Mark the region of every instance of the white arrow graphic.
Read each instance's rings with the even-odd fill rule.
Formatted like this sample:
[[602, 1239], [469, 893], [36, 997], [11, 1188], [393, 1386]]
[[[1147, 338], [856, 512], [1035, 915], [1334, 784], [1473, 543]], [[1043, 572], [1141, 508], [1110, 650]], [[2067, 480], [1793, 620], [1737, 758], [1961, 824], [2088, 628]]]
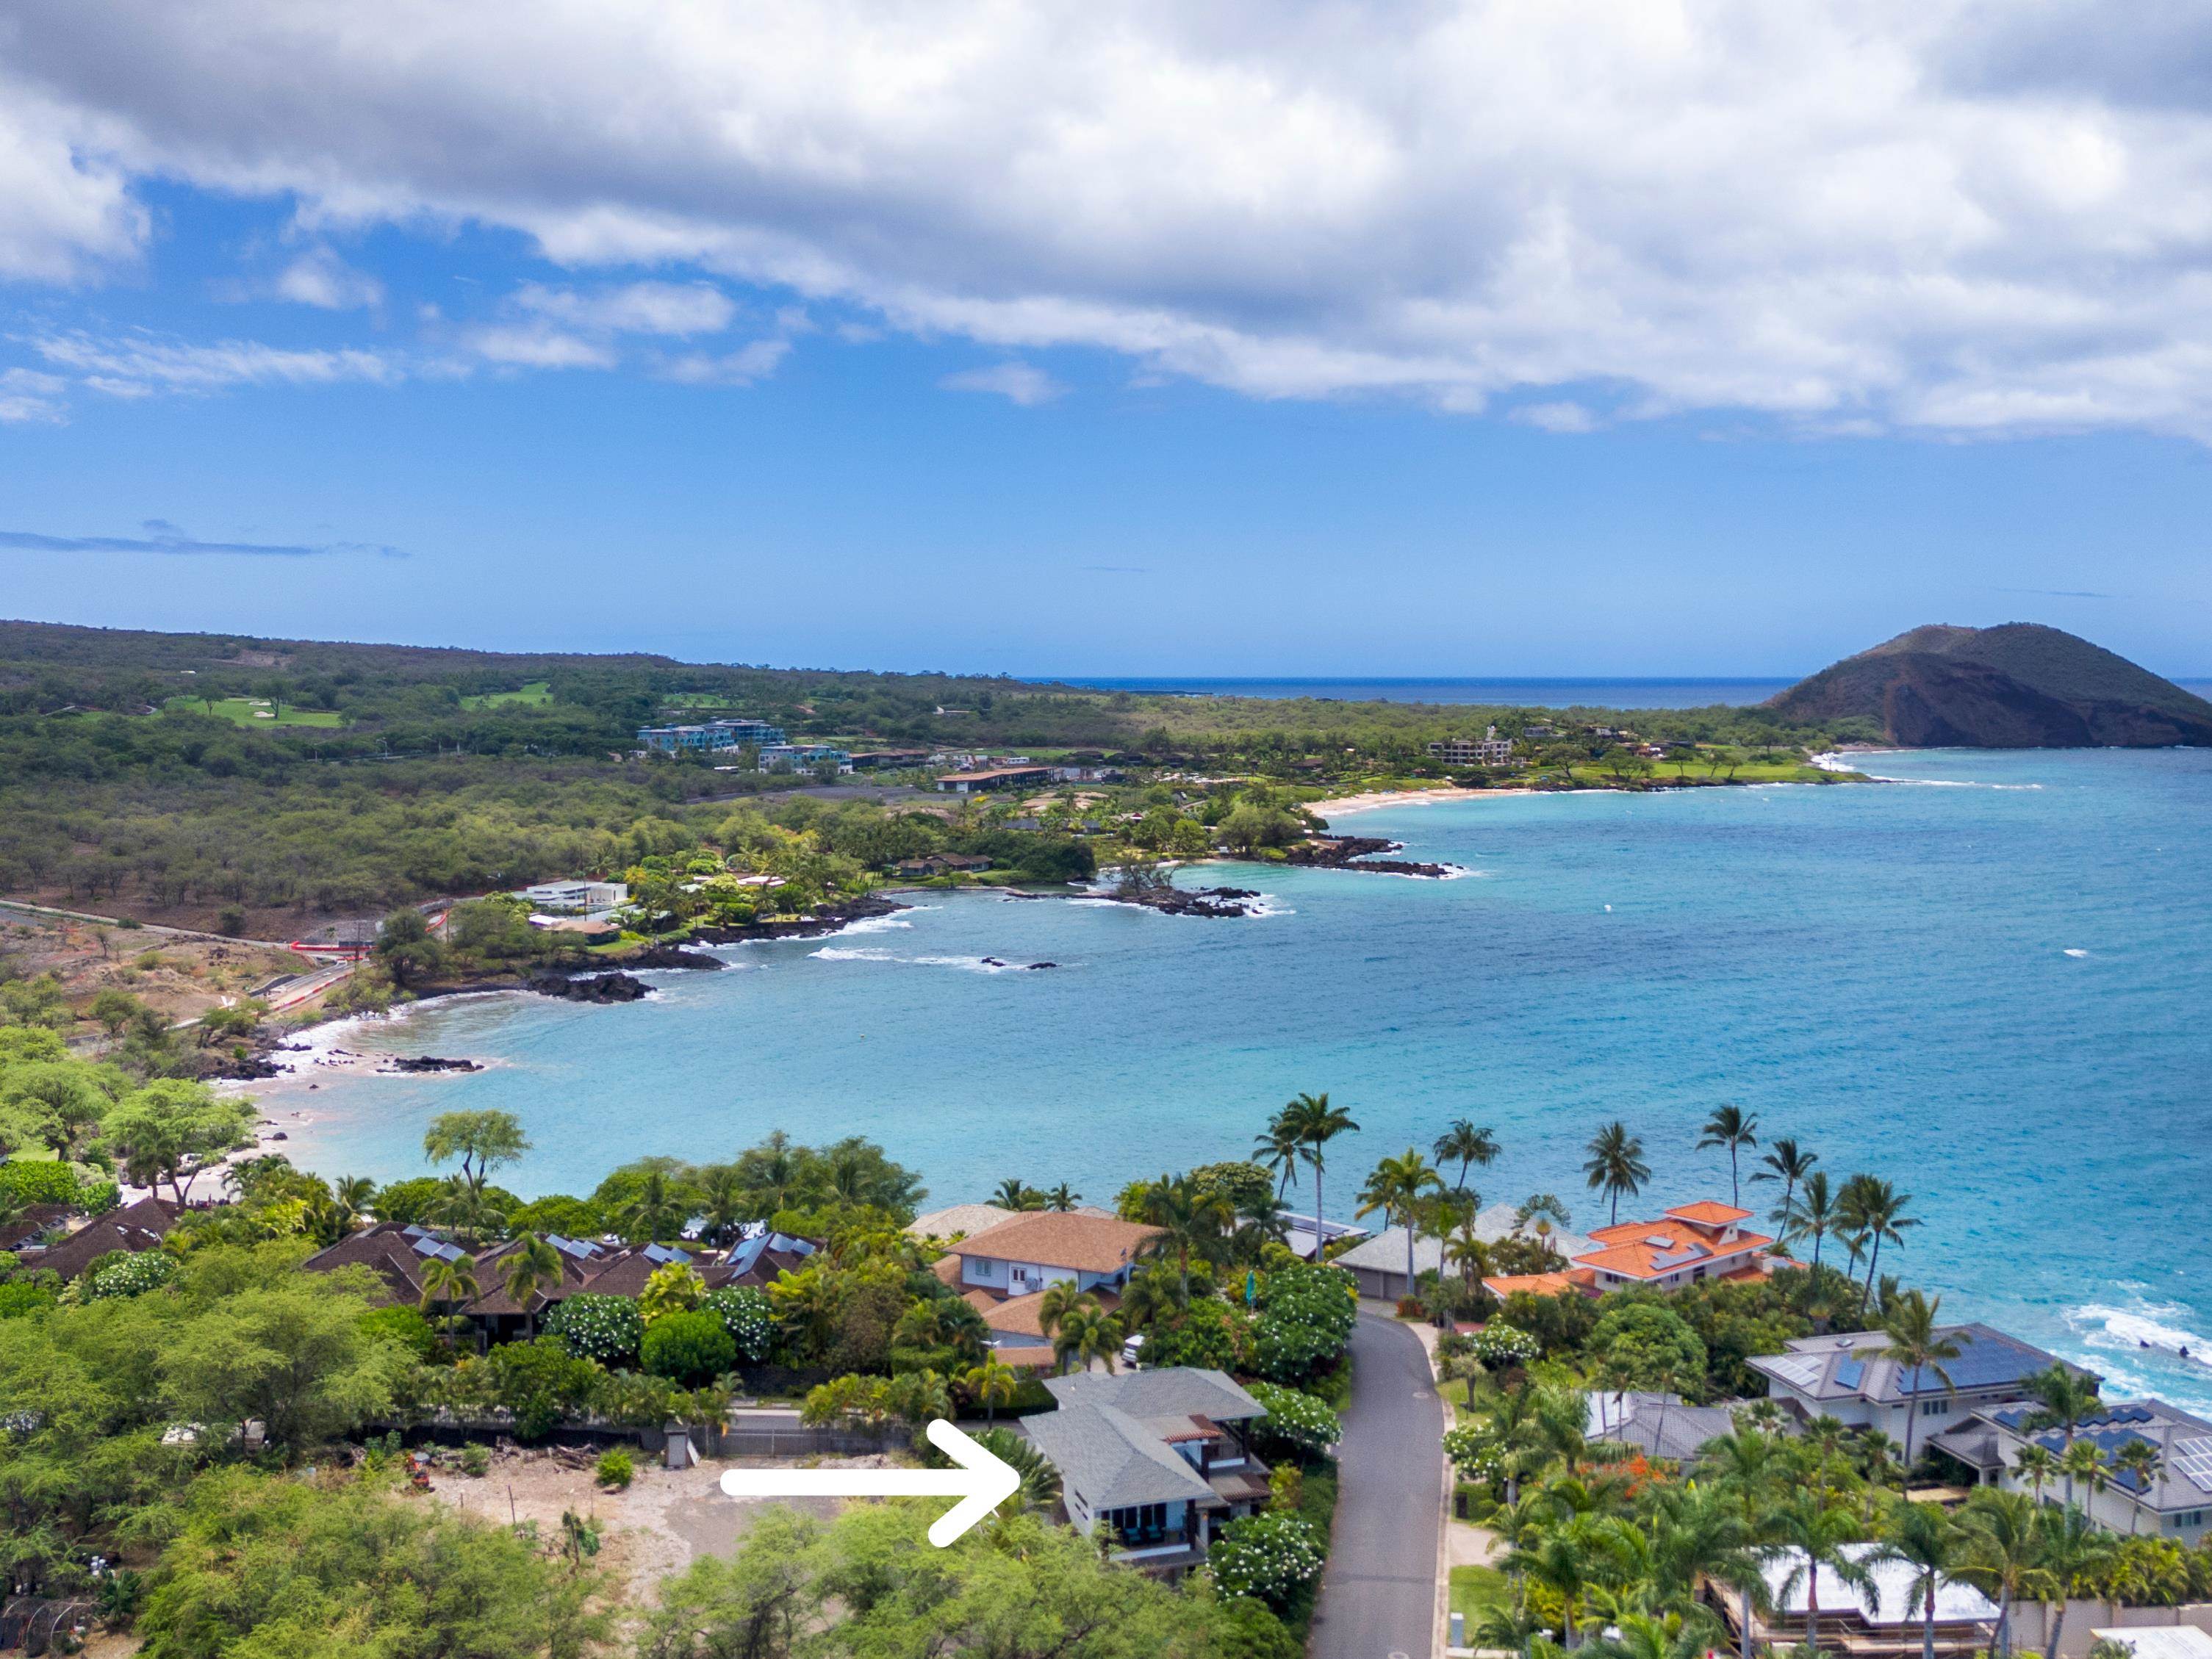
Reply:
[[946, 1419], [930, 1420], [925, 1430], [933, 1444], [963, 1467], [951, 1470], [838, 1469], [741, 1469], [725, 1472], [720, 1483], [725, 1493], [737, 1498], [953, 1496], [962, 1499], [929, 1527], [927, 1537], [938, 1547], [948, 1547], [1017, 1490], [1022, 1479], [1015, 1469]]

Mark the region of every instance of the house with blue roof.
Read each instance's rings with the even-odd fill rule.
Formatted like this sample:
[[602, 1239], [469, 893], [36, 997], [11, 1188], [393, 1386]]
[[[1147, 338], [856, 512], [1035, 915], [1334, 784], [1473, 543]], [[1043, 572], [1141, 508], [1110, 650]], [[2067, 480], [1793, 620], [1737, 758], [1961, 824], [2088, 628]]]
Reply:
[[1982, 1323], [1942, 1327], [1939, 1334], [1958, 1345], [1960, 1355], [1937, 1366], [1911, 1368], [1883, 1356], [1892, 1340], [1881, 1330], [1809, 1336], [1791, 1340], [1782, 1353], [1747, 1358], [1747, 1367], [1765, 1377], [1770, 1395], [1805, 1422], [1826, 1416], [1856, 1428], [1878, 1429], [1902, 1444], [1910, 1421], [1916, 1446], [1970, 1419], [1983, 1409], [2027, 1401], [2027, 1378], [2064, 1362], [2059, 1357]]

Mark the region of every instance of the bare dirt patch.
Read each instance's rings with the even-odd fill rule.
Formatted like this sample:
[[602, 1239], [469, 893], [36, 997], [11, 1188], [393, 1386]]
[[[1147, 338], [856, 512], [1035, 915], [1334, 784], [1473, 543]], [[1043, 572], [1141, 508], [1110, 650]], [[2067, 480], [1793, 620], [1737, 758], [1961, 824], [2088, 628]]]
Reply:
[[239, 998], [279, 975], [298, 973], [309, 965], [295, 953], [243, 941], [186, 937], [149, 928], [132, 928], [14, 911], [0, 911], [0, 955], [27, 976], [52, 973], [81, 1016], [99, 991], [112, 987], [127, 992], [175, 1023], [197, 1018], [228, 1000]]

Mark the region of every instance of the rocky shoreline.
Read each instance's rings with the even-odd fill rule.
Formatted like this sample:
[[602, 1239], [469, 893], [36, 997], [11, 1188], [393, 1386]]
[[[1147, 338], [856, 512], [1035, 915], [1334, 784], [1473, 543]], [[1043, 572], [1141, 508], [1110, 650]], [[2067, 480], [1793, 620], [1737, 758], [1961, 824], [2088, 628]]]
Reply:
[[1130, 891], [1109, 891], [1084, 896], [1152, 909], [1166, 915], [1222, 918], [1250, 916], [1261, 913], [1261, 895], [1255, 890], [1221, 887], [1185, 890], [1164, 884]]
[[1403, 843], [1382, 838], [1346, 836], [1315, 836], [1285, 849], [1287, 862], [1297, 866], [1350, 870], [1440, 879], [1452, 873], [1449, 866], [1385, 858], [1376, 855], [1404, 851]]

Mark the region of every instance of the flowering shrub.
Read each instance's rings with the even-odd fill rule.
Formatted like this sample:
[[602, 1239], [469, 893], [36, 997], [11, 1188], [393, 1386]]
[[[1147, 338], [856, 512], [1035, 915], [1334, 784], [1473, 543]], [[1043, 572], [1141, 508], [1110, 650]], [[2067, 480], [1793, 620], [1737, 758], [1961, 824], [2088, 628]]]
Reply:
[[572, 1353], [609, 1364], [632, 1358], [638, 1352], [644, 1329], [635, 1302], [623, 1297], [588, 1293], [572, 1296], [557, 1305], [544, 1322], [546, 1330], [562, 1338]]
[[1267, 1276], [1255, 1330], [1255, 1366], [1263, 1375], [1279, 1382], [1296, 1382], [1337, 1359], [1347, 1348], [1358, 1314], [1355, 1281], [1347, 1271], [1333, 1266], [1303, 1264], [1276, 1270]]
[[709, 1292], [702, 1304], [702, 1310], [718, 1316], [735, 1344], [738, 1356], [756, 1364], [767, 1359], [775, 1332], [773, 1304], [762, 1291], [750, 1287], [735, 1287]]
[[179, 1268], [176, 1259], [159, 1250], [122, 1255], [97, 1267], [86, 1276], [82, 1295], [88, 1299], [133, 1297], [167, 1283], [175, 1277]]
[[1239, 1368], [1250, 1343], [1249, 1327], [1242, 1313], [1218, 1298], [1200, 1299], [1194, 1297], [1188, 1308], [1157, 1323], [1147, 1334], [1146, 1361], [1153, 1366], [1187, 1366], [1229, 1370]]
[[1280, 1610], [1305, 1585], [1319, 1576], [1326, 1554], [1320, 1534], [1312, 1524], [1289, 1514], [1267, 1512], [1234, 1520], [1224, 1530], [1211, 1553], [1209, 1562], [1217, 1586], [1224, 1595], [1255, 1598]]
[[1486, 1366], [1522, 1365], [1537, 1357], [1541, 1348], [1537, 1338], [1512, 1326], [1493, 1320], [1474, 1339], [1474, 1355]]
[[1447, 1430], [1443, 1437], [1443, 1451], [1466, 1480], [1490, 1484], [1502, 1479], [1506, 1472], [1504, 1450], [1493, 1432], [1485, 1427], [1465, 1424]]
[[1335, 1413], [1320, 1400], [1290, 1388], [1255, 1381], [1247, 1390], [1266, 1409], [1267, 1416], [1257, 1426], [1261, 1435], [1308, 1452], [1321, 1453], [1341, 1438], [1341, 1425]]

